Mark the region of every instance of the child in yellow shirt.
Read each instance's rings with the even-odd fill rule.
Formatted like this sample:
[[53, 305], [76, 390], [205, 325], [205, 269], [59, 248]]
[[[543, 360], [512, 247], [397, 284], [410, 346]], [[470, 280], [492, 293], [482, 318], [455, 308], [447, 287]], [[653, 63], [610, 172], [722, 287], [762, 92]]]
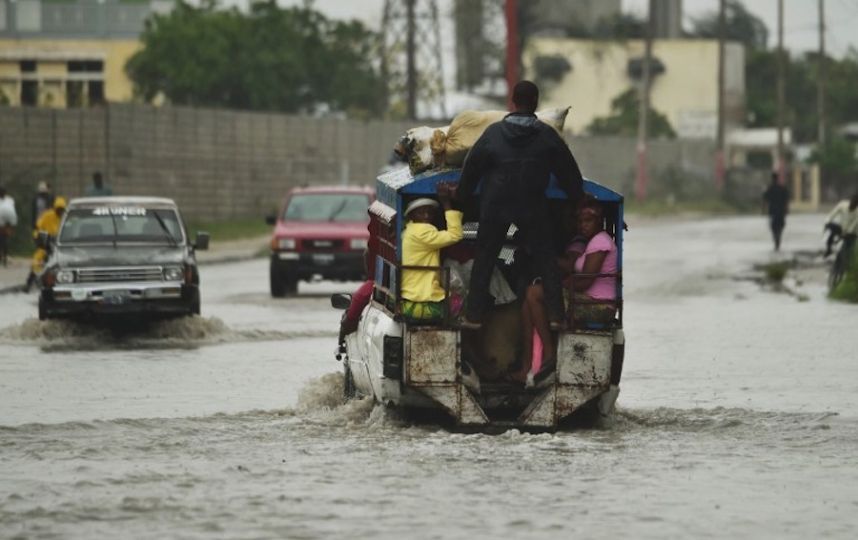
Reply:
[[[402, 236], [402, 265], [409, 266], [440, 267], [440, 249], [455, 244], [463, 238], [462, 213], [451, 208], [451, 185], [440, 183], [436, 186], [439, 202], [429, 198], [416, 199], [407, 205], [405, 212], [407, 223]], [[413, 270], [403, 269], [401, 282], [402, 312], [408, 319], [423, 322], [436, 322], [443, 319], [445, 310], [445, 291], [441, 283], [440, 270]], [[433, 224], [439, 206], [443, 206], [447, 225], [447, 230], [438, 230]]]

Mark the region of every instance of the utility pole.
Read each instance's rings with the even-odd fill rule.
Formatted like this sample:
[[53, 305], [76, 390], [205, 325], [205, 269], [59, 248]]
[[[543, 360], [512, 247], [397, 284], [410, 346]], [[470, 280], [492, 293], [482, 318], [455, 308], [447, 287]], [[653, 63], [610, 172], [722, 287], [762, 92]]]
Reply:
[[784, 128], [785, 88], [785, 57], [783, 40], [784, 20], [784, 11], [783, 0], [778, 0], [778, 50], [777, 77], [777, 158], [776, 169], [778, 176], [778, 181], [780, 185], [785, 185], [785, 164], [784, 139], [783, 132]]
[[649, 0], [648, 7], [647, 23], [645, 27], [645, 45], [640, 96], [637, 142], [637, 165], [635, 183], [635, 194], [636, 200], [641, 201], [646, 200], [648, 179], [647, 147], [648, 133], [648, 119], [650, 103], [651, 68], [653, 30], [654, 22], [653, 0]]
[[406, 62], [407, 66], [406, 70], [407, 106], [407, 114], [409, 119], [414, 120], [417, 118], [417, 81], [415, 36], [416, 32], [415, 7], [415, 0], [404, 0], [406, 5], [406, 22], [407, 26], [406, 37]]
[[518, 4], [517, 0], [505, 0], [505, 14], [507, 33], [506, 62], [507, 102], [509, 110], [513, 110], [512, 101], [512, 91], [519, 78], [519, 58], [520, 54], [519, 49], [518, 14]]
[[718, 86], [717, 105], [717, 141], [715, 173], [715, 178], [716, 188], [720, 191], [724, 189], [725, 175], [725, 58], [726, 10], [726, 0], [719, 0], [718, 53], [718, 67], [717, 82]]
[[825, 100], [826, 80], [826, 60], [825, 37], [825, 0], [818, 0], [819, 22], [819, 50], [817, 83], [818, 83], [817, 94], [818, 134], [818, 145], [820, 150], [825, 146], [826, 142]]

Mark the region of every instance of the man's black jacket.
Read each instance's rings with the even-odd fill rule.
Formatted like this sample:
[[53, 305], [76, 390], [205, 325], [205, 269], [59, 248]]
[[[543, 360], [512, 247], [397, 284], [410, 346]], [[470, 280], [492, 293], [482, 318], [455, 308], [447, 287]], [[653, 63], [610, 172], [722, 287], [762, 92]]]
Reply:
[[544, 193], [549, 184], [551, 173], [556, 176], [559, 186], [575, 204], [583, 197], [583, 178], [579, 168], [566, 143], [552, 127], [540, 121], [532, 114], [512, 113], [499, 122], [490, 125], [469, 152], [464, 163], [457, 194], [457, 201], [464, 206], [471, 200], [479, 182], [483, 181], [480, 196], [480, 207], [481, 221], [491, 216], [507, 221], [527, 220], [546, 212], [546, 199]]

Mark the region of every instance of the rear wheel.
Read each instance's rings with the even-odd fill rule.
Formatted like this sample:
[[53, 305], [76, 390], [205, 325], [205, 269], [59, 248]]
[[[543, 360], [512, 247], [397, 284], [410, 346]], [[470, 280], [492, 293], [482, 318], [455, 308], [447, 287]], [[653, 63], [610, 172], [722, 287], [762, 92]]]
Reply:
[[829, 278], [828, 283], [830, 292], [834, 290], [840, 283], [845, 273], [845, 261], [846, 257], [842, 256], [844, 251], [840, 250], [837, 255], [829, 273]]
[[356, 394], [356, 390], [353, 377], [348, 361], [345, 361], [343, 365], [344, 365], [344, 397], [346, 400], [354, 398]]

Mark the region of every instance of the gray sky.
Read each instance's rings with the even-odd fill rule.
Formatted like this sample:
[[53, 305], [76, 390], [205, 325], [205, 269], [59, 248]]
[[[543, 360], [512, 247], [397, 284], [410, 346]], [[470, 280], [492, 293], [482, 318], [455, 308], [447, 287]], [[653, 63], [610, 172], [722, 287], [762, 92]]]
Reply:
[[[815, 49], [818, 43], [817, 24], [817, 0], [784, 0], [785, 10], [785, 41], [787, 48], [796, 52]], [[826, 0], [827, 22], [829, 26], [827, 47], [831, 55], [842, 56], [852, 46], [858, 48], [858, 33], [853, 30], [858, 24], [858, 0]], [[315, 0], [316, 8], [334, 18], [358, 18], [377, 30], [380, 23], [384, 0]], [[753, 13], [762, 18], [770, 30], [770, 45], [774, 45], [776, 40], [777, 0], [743, 0], [744, 5]], [[685, 25], [693, 18], [717, 9], [718, 0], [683, 0]], [[623, 10], [643, 13], [648, 0], [623, 0]], [[442, 15], [450, 13], [452, 0], [437, 0]], [[278, 0], [281, 5], [300, 5], [304, 0]], [[233, 0], [243, 2], [247, 0]]]
[[[795, 52], [818, 49], [818, 0], [784, 0], [784, 38], [785, 46]], [[854, 30], [858, 22], [858, 0], [825, 0], [827, 30], [826, 47], [830, 54], [839, 57], [846, 53], [850, 45], [858, 49], [858, 35]], [[742, 0], [745, 7], [764, 21], [769, 29], [769, 46], [775, 46], [777, 38], [777, 0]], [[687, 26], [692, 18], [717, 10], [719, 1], [715, 0], [683, 0], [684, 18]], [[647, 4], [647, 0], [623, 0], [624, 10], [643, 13]]]

